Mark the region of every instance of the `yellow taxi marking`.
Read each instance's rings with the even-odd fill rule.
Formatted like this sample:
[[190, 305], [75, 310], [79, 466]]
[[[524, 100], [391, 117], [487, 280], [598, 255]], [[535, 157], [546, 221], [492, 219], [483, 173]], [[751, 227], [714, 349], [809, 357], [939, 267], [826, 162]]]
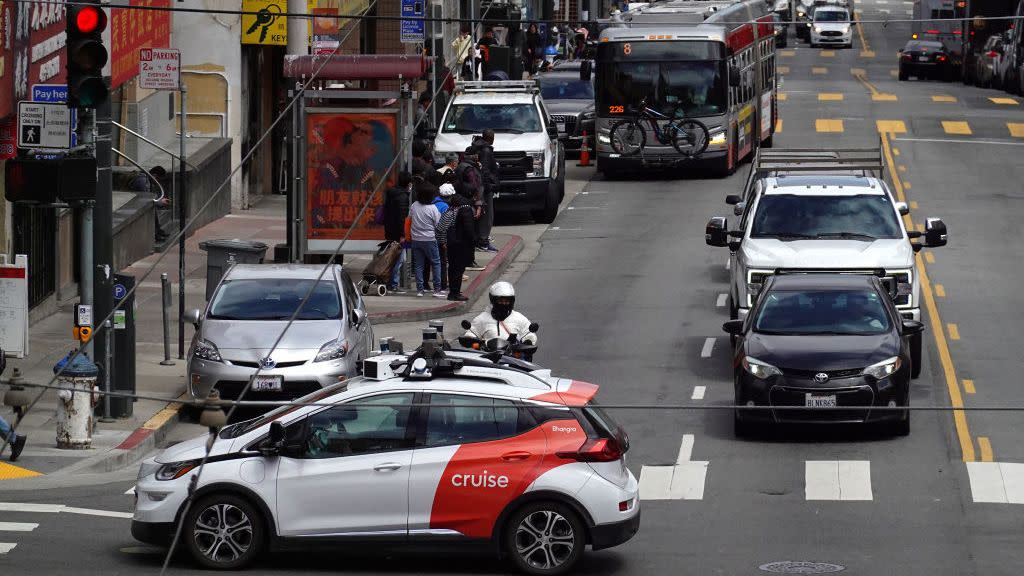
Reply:
[[844, 99], [844, 95], [840, 93], [818, 93], [818, 101], [841, 101]]
[[796, 53], [796, 51], [794, 50], [783, 50], [779, 51], [780, 56], [785, 57], [794, 57]]
[[963, 382], [963, 386], [966, 393], [971, 394], [975, 394], [976, 390], [973, 379], [965, 379], [961, 382]]
[[898, 69], [890, 69], [889, 74], [892, 77], [898, 77]]
[[[944, 332], [939, 328], [942, 324], [926, 268], [920, 260], [921, 254], [916, 255], [922, 293], [925, 303], [925, 307], [931, 320], [931, 332], [936, 342], [936, 346], [945, 377], [953, 411], [954, 422], [961, 448], [963, 462], [972, 462], [976, 460], [975, 449], [968, 425], [966, 414], [963, 410], [956, 410], [964, 406], [962, 394]], [[902, 181], [897, 170], [892, 169], [895, 165], [893, 158], [895, 150], [891, 147], [890, 140], [892, 133], [882, 133], [882, 149], [897, 196], [898, 201], [905, 202], [906, 200]], [[925, 252], [926, 261], [932, 252]]]
[[961, 135], [971, 135], [972, 131], [968, 123], [964, 121], [942, 121], [942, 126], [946, 134]]
[[864, 50], [859, 53], [859, 57], [864, 58], [874, 58], [876, 54], [875, 53], [874, 51], [870, 50]]
[[817, 75], [823, 75], [828, 74], [828, 68], [826, 67], [812, 67], [812, 74]]
[[990, 97], [989, 100], [994, 103], [1002, 105], [1017, 105], [1020, 103], [1016, 99], [1004, 97]]
[[[917, 202], [915, 201], [910, 201], [909, 203], [909, 207], [913, 210], [917, 210], [919, 206]], [[905, 171], [905, 166], [902, 166], [901, 169]]]
[[1006, 123], [1011, 136], [1014, 137], [1024, 137], [1024, 123]]
[[981, 461], [986, 462], [993, 462], [993, 452], [990, 441], [988, 437], [984, 437], [978, 436], [978, 442], [981, 454]]
[[7, 480], [30, 477], [41, 476], [41, 473], [3, 462], [0, 462], [0, 480]]
[[840, 133], [844, 131], [843, 120], [839, 119], [816, 119], [816, 131], [819, 132]]
[[887, 102], [898, 101], [897, 95], [893, 94], [881, 93], [876, 94], [872, 94], [872, 101], [883, 101]]
[[779, 92], [777, 96], [778, 101], [783, 101], [787, 100], [788, 96], [788, 94], [783, 92]]
[[931, 98], [933, 102], [954, 103], [958, 102], [956, 96], [946, 95], [932, 95]]
[[932, 252], [926, 252], [924, 255], [924, 259], [925, 259], [927, 263], [931, 264], [935, 263], [935, 258]]
[[935, 292], [936, 296], [941, 297], [945, 297], [946, 295], [945, 290], [943, 285], [939, 284], [935, 284], [934, 287]]
[[790, 72], [790, 68], [787, 66], [777, 66], [776, 71], [780, 74], [787, 74]]
[[831, 50], [823, 50], [819, 53], [821, 57], [827, 58], [831, 58], [835, 56], [835, 51]]
[[956, 341], [960, 340], [960, 336], [957, 324], [953, 323], [948, 323], [947, 327], [949, 334], [951, 340]]
[[[907, 131], [905, 123], [900, 120], [876, 120], [876, 126], [879, 133], [897, 134], [906, 133]], [[897, 156], [899, 155], [897, 151], [893, 150], [894, 154]]]
[[157, 430], [165, 424], [172, 418], [176, 417], [180, 408], [180, 403], [171, 403], [143, 424], [142, 428], [150, 430]]
[[776, 121], [775, 129], [775, 133], [779, 133], [782, 132], [783, 128], [783, 119], [779, 117]]

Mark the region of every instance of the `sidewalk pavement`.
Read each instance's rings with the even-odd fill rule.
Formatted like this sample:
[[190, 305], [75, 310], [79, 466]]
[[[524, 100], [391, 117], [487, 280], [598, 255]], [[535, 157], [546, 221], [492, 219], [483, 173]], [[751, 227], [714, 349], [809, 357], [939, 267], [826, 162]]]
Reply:
[[[135, 276], [138, 287], [136, 294], [136, 393], [161, 400], [135, 400], [132, 417], [97, 423], [90, 450], [60, 450], [55, 445], [58, 399], [55, 390], [45, 390], [36, 406], [17, 424], [17, 432], [28, 436], [27, 446], [16, 464], [7, 463], [8, 451], [0, 455], [0, 490], [5, 488], [4, 482], [46, 475], [50, 477], [105, 473], [130, 465], [160, 444], [177, 421], [186, 384], [185, 361], [178, 358], [178, 250], [173, 245], [163, 257], [155, 253], [129, 266], [122, 273]], [[466, 312], [522, 251], [524, 240], [515, 234], [495, 234], [496, 254], [476, 252], [477, 262], [486, 268], [482, 271], [468, 271], [464, 292], [470, 299], [464, 303], [415, 296], [415, 291], [384, 296], [369, 295], [364, 298], [374, 325], [418, 321]], [[206, 255], [197, 245], [208, 239], [243, 239], [260, 241], [268, 245], [267, 262], [273, 259], [273, 245], [285, 241], [285, 197], [272, 195], [250, 210], [237, 214], [230, 214], [196, 231], [185, 243], [185, 311], [205, 306]], [[3, 383], [18, 369], [26, 383], [50, 384], [53, 366], [76, 346], [71, 337], [73, 303], [66, 304], [58, 313], [30, 326], [30, 355], [23, 359], [9, 359]], [[172, 308], [169, 316], [172, 366], [164, 366], [160, 273], [167, 273], [172, 283]], [[360, 279], [362, 270], [369, 262], [371, 255], [346, 255], [343, 264], [354, 280]], [[184, 334], [185, 352], [192, 338], [193, 327], [186, 324]], [[0, 406], [0, 413], [8, 422], [15, 423], [9, 408]], [[27, 388], [34, 398], [39, 389]], [[0, 386], [0, 395], [7, 387]]]

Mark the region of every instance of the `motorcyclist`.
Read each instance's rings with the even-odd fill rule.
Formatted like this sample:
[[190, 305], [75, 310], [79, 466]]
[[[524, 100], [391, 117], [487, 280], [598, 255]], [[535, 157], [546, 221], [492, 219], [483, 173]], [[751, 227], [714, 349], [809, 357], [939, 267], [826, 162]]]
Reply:
[[501, 281], [492, 285], [489, 290], [491, 308], [482, 312], [472, 320], [471, 327], [466, 336], [480, 339], [486, 342], [497, 337], [508, 341], [510, 334], [515, 334], [519, 342], [537, 345], [537, 335], [529, 331], [530, 320], [522, 314], [514, 310], [515, 296], [514, 288], [510, 282]]

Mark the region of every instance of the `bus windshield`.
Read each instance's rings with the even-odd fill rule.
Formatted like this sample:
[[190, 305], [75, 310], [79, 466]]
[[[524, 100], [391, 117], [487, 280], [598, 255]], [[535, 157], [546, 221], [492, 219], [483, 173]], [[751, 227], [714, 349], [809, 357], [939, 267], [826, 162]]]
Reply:
[[647, 106], [665, 115], [682, 114], [689, 116], [701, 116], [722, 114], [727, 110], [726, 73], [724, 60], [707, 61], [631, 62], [607, 62], [599, 64], [598, 110], [605, 114], [623, 107], [622, 111], [636, 110], [641, 99], [647, 97]]

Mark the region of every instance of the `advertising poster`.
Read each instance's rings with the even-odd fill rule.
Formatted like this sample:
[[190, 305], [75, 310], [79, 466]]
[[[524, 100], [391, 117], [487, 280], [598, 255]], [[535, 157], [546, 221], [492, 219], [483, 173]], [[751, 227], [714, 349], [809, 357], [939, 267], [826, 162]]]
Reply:
[[[170, 44], [171, 23], [170, 12], [149, 10], [138, 10], [111, 7], [109, 12], [111, 41], [110, 50], [111, 80], [111, 90], [139, 75], [140, 48], [168, 48]], [[129, 5], [138, 6], [171, 7], [170, 0], [130, 0]]]
[[[307, 110], [306, 123], [307, 192], [306, 197], [307, 210], [306, 219], [307, 246], [310, 252], [332, 252], [353, 223], [366, 200], [373, 196], [370, 206], [364, 212], [344, 248], [346, 252], [375, 251], [377, 243], [384, 239], [383, 226], [375, 223], [375, 212], [382, 202], [383, 190], [396, 183], [395, 172], [387, 173], [398, 150], [397, 114], [387, 111], [323, 109]], [[380, 182], [386, 176], [388, 181]]]

